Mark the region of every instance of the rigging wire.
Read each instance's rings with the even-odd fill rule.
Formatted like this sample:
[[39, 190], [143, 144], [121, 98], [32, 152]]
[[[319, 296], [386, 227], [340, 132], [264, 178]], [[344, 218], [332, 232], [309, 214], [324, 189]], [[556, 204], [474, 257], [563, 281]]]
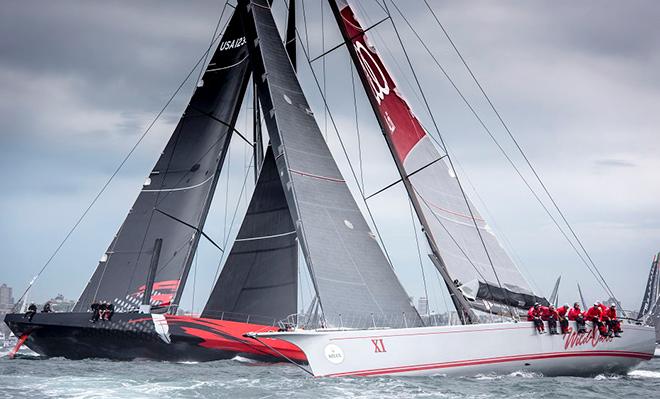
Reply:
[[[248, 177], [251, 173], [250, 174], [251, 169], [249, 167], [245, 173], [242, 185], [237, 202], [237, 204], [234, 209], [234, 213], [226, 236], [224, 240], [223, 247], [227, 249], [227, 244], [230, 236], [233, 229], [237, 213], [240, 207], [239, 205], [247, 184]], [[225, 251], [222, 255], [215, 272], [213, 280], [212, 280], [214, 285], [217, 280], [220, 269], [224, 262], [231, 251]], [[252, 166], [254, 162], [254, 154], [252, 154], [250, 162], [250, 166]]]
[[418, 256], [419, 264], [421, 272], [423, 284], [425, 296], [427, 300], [427, 314], [430, 322], [430, 308], [428, 305], [429, 297], [426, 279], [423, 263], [420, 246], [417, 230], [417, 227], [415, 221], [415, 217], [413, 208], [412, 203], [408, 197], [408, 202], [413, 229], [415, 238], [416, 248]]
[[[453, 165], [452, 158], [447, 152], [447, 159], [450, 167], [456, 177], [456, 180], [470, 215], [476, 231], [483, 247], [488, 260], [498, 284], [499, 288], [503, 290], [507, 298], [507, 302], [510, 302], [508, 292], [503, 288], [490, 254], [478, 225], [475, 217], [459, 178]], [[434, 116], [431, 110], [425, 94], [411, 61], [397, 27], [391, 16], [385, 0], [384, 5], [390, 18], [394, 31], [400, 44], [407, 62], [412, 72], [415, 81], [419, 90], [436, 131], [442, 143], [444, 144], [444, 140], [441, 134]], [[511, 315], [515, 320], [515, 316], [512, 307], [507, 303]]]
[[586, 256], [600, 278], [609, 294], [618, 302], [616, 297], [593, 260], [569, 222], [544, 183], [529, 159], [505, 122], [501, 115], [487, 94], [465, 59], [462, 55], [446, 30], [439, 20], [434, 11], [426, 0], [423, 1], [440, 27], [475, 83], [481, 92], [503, 127], [513, 142], [544, 191], [547, 196]]
[[358, 151], [358, 155], [360, 174], [360, 184], [362, 187], [362, 191], [365, 191], [364, 182], [364, 176], [363, 163], [361, 141], [361, 136], [359, 124], [358, 111], [355, 80], [353, 67], [352, 66], [352, 62], [349, 57], [349, 66], [351, 73], [352, 92], [353, 96], [353, 101], [355, 120], [356, 132]]
[[[415, 29], [395, 3], [392, 3], [395, 8], [434, 62], [456, 91], [470, 111], [489, 136], [532, 194], [575, 252], [606, 292], [615, 298], [614, 294], [579, 239], [552, 196], [521, 147], [506, 124], [492, 101], [476, 77], [444, 27], [440, 22], [435, 13], [426, 0], [424, 0], [431, 13], [477, 86], [502, 125], [505, 129], [546, 194], [585, 254], [581, 253], [539, 196], [508, 154], [501, 145], [453, 80], [442, 66]], [[586, 255], [591, 265], [585, 260], [584, 255]]]
[[[105, 183], [67, 233], [39, 271], [32, 279], [23, 293], [16, 302], [18, 303], [22, 300], [33, 285], [39, 278], [79, 226], [104, 192], [120, 171], [165, 111], [190, 78], [199, 65], [205, 60], [213, 46], [220, 36], [218, 34], [212, 41], [204, 53], [197, 61], [180, 84], [177, 87], [160, 110], [122, 160]], [[219, 20], [221, 20], [229, 1], [225, 1]]]
[[[348, 162], [349, 168], [355, 181], [358, 181], [357, 175], [351, 162], [346, 148], [342, 139], [335, 121], [324, 94], [318, 78], [313, 68], [307, 49], [303, 45], [302, 49], [317, 87], [321, 95], [324, 106], [328, 113], [328, 115], [336, 135], [338, 138], [342, 151]], [[379, 241], [382, 247], [389, 264], [393, 269], [393, 264], [390, 257], [372, 213], [371, 209], [366, 200], [364, 192], [358, 183], [357, 185], [362, 201], [364, 204]], [[298, 36], [300, 37], [298, 30], [296, 30]]]

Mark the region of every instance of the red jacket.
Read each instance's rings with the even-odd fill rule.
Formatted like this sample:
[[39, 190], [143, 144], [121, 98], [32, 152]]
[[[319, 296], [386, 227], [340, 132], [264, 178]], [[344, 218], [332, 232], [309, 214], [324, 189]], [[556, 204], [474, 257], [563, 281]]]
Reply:
[[616, 308], [608, 308], [607, 310], [603, 315], [608, 317], [612, 320], [616, 320], [617, 318]]
[[583, 314], [583, 312], [578, 308], [572, 307], [568, 312], [568, 319], [573, 321], [577, 319], [578, 316]]
[[551, 310], [549, 307], [543, 307], [542, 319], [545, 320], [549, 320], [550, 317], [553, 316], [555, 320], [559, 320], [559, 316], [556, 309]]
[[609, 309], [609, 307], [601, 303], [600, 305], [599, 303], [600, 310], [601, 308], [601, 313], [604, 315], [606, 315]]
[[569, 308], [566, 306], [562, 306], [558, 308], [557, 309], [557, 313], [560, 318], [564, 318], [569, 311]]
[[593, 320], [596, 319], [600, 320], [602, 315], [602, 309], [598, 306], [593, 306], [585, 313], [585, 317], [589, 320]]
[[528, 321], [532, 321], [537, 317], [541, 317], [542, 315], [542, 311], [540, 306], [539, 309], [535, 309], [534, 307], [531, 307], [528, 312]]

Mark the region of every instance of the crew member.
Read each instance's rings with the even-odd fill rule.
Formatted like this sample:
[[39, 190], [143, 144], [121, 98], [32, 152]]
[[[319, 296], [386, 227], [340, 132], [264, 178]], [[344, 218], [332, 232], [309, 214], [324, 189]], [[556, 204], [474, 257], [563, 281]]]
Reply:
[[585, 318], [584, 314], [582, 311], [578, 302], [575, 302], [573, 307], [568, 313], [568, 319], [576, 322], [577, 332], [579, 334], [586, 333]]
[[28, 308], [24, 316], [26, 318], [31, 322], [32, 319], [37, 312], [37, 306], [33, 303], [31, 303], [28, 307]]
[[544, 313], [542, 318], [548, 321], [549, 333], [553, 335], [557, 334], [557, 322], [559, 318], [559, 314], [553, 305], [552, 305], [544, 309]]
[[114, 313], [114, 305], [112, 302], [108, 302], [107, 304], [106, 302], [106, 310], [104, 316], [104, 320], [110, 321]]
[[599, 302], [595, 302], [593, 306], [589, 308], [585, 315], [586, 319], [592, 322], [594, 330], [597, 328], [601, 335], [607, 335], [607, 331], [605, 326], [602, 320], [603, 313]]
[[561, 329], [562, 334], [566, 334], [568, 331], [569, 324], [567, 316], [568, 311], [569, 312], [570, 308], [568, 304], [564, 304], [564, 305], [558, 308], [557, 307], [557, 312]]
[[533, 321], [535, 327], [538, 333], [541, 334], [545, 333], [544, 324], [542, 318], [542, 311], [539, 303], [535, 303], [534, 306], [529, 309], [528, 314], [528, 321]]
[[612, 303], [608, 309], [606, 313], [607, 320], [608, 334], [610, 336], [614, 335], [616, 337], [620, 337], [620, 334], [622, 331], [620, 323], [620, 320], [618, 320], [616, 310], [616, 304]]
[[101, 301], [101, 302], [99, 305], [99, 312], [100, 318], [101, 320], [105, 320], [106, 315], [107, 311], [107, 302], [105, 301]]
[[91, 322], [94, 323], [99, 320], [100, 314], [100, 308], [99, 303], [95, 301], [91, 305], [92, 315]]
[[43, 306], [42, 311], [42, 313], [48, 313], [52, 312], [51, 306], [49, 302], [48, 302]]

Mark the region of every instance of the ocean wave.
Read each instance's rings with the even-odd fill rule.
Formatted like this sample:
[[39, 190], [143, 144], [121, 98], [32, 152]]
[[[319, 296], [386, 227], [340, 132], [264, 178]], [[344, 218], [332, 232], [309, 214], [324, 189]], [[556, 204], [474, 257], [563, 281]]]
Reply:
[[629, 378], [630, 377], [637, 378], [647, 378], [660, 379], [660, 371], [642, 370], [633, 370], [628, 373]]

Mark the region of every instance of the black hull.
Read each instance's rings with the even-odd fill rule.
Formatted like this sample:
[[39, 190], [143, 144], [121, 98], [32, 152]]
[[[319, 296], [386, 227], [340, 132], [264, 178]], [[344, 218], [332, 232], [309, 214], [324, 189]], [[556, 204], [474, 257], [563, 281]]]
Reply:
[[[264, 328], [257, 325], [187, 317], [168, 316], [167, 324], [168, 332], [167, 336], [157, 331], [153, 320], [150, 314], [126, 313], [114, 314], [111, 321], [98, 321], [93, 324], [90, 320], [91, 313], [37, 313], [31, 321], [22, 314], [7, 314], [4, 321], [18, 338], [29, 333], [25, 345], [40, 355], [47, 357], [62, 357], [74, 360], [89, 358], [103, 358], [115, 360], [126, 360], [145, 359], [176, 362], [191, 361], [200, 362], [230, 359], [238, 355], [250, 359], [271, 362], [279, 362], [285, 360], [258, 343], [242, 336], [243, 333]], [[280, 349], [300, 359], [301, 355], [295, 346], [293, 353], [287, 348]]]

